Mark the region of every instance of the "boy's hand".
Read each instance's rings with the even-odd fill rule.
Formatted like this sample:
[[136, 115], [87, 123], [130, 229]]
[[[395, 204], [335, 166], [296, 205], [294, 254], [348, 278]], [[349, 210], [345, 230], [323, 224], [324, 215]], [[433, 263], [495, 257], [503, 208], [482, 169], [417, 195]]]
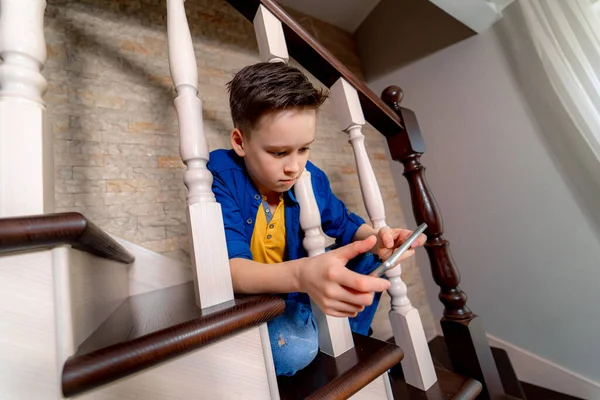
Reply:
[[356, 241], [350, 244], [332, 251], [307, 259], [307, 263], [298, 272], [298, 282], [301, 292], [307, 293], [327, 315], [338, 317], [354, 317], [373, 301], [374, 292], [381, 292], [390, 288], [390, 284], [387, 280], [359, 274], [345, 268], [348, 261], [355, 257], [372, 249], [375, 244], [374, 236], [361, 241]]
[[[372, 252], [376, 254], [384, 261], [390, 257], [396, 248], [402, 244], [413, 232], [411, 230], [401, 229], [393, 229], [388, 227], [384, 227], [379, 230], [377, 237], [377, 242]], [[416, 254], [414, 248], [423, 245], [426, 240], [426, 236], [422, 233], [411, 245], [410, 249], [403, 253], [400, 260], [403, 260]]]

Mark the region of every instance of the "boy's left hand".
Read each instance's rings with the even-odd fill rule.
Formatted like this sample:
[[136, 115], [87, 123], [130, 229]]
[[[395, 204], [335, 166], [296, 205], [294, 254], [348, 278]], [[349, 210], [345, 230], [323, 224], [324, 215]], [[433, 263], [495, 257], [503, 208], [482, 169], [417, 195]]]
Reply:
[[[387, 227], [382, 227], [377, 234], [377, 242], [372, 251], [372, 252], [376, 254], [384, 261], [390, 257], [396, 248], [402, 244], [413, 232], [411, 230], [403, 229], [394, 229]], [[426, 240], [426, 236], [422, 233], [412, 244], [410, 249], [403, 253], [401, 260], [403, 260], [415, 254], [415, 248], [424, 244]]]

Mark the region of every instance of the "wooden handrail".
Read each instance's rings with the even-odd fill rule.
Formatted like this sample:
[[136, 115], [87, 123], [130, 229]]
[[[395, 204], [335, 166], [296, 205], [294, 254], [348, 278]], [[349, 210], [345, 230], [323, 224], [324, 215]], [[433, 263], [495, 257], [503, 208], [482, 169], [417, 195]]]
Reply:
[[264, 6], [278, 19], [282, 22], [289, 54], [320, 81], [328, 87], [332, 86], [341, 76], [357, 90], [365, 118], [373, 127], [387, 137], [391, 137], [403, 131], [400, 119], [375, 93], [370, 90], [362, 80], [357, 77], [303, 28], [273, 0], [226, 0], [252, 23], [260, 4]]
[[91, 222], [85, 216], [75, 212], [31, 216], [15, 217], [0, 219], [0, 254], [5, 253], [51, 247], [63, 244], [68, 244], [74, 248], [100, 257], [128, 264], [133, 262], [135, 257], [109, 235]]

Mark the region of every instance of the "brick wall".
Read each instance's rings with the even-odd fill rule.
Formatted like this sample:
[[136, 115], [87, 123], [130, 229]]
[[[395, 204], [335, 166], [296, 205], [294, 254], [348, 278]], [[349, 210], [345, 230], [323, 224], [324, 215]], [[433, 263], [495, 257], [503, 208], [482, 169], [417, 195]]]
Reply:
[[[168, 256], [189, 262], [184, 189], [182, 178], [183, 165], [179, 157], [177, 120], [173, 104], [174, 93], [168, 65], [164, 0], [48, 0], [45, 34], [48, 45], [48, 60], [43, 73], [50, 83], [46, 99], [55, 137], [56, 189], [57, 211], [79, 211], [109, 232]], [[199, 70], [199, 92], [202, 100], [206, 134], [210, 149], [228, 147], [228, 136], [232, 127], [224, 85], [236, 70], [259, 60], [253, 26], [223, 0], [193, 0], [186, 4]], [[345, 134], [338, 130], [331, 103], [327, 101], [319, 114], [317, 140], [311, 151], [311, 159], [329, 175], [334, 192], [354, 211], [365, 217], [352, 151]], [[383, 194], [390, 226], [402, 227], [404, 222], [387, 159], [383, 137], [369, 126], [364, 129], [367, 147]], [[356, 74], [362, 77], [354, 41], [348, 33], [320, 21], [292, 13], [306, 28]], [[426, 328], [434, 326], [418, 270], [412, 260], [404, 265], [404, 278], [409, 286], [409, 296], [421, 312]]]

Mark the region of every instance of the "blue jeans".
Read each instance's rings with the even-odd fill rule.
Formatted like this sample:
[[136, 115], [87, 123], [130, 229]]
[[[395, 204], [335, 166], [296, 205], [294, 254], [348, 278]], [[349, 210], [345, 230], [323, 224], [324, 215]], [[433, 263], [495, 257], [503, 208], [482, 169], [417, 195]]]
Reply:
[[[286, 308], [284, 314], [268, 323], [268, 328], [275, 369], [277, 375], [291, 376], [311, 363], [318, 353], [319, 348], [317, 327], [315, 318], [312, 312], [309, 297], [304, 293], [290, 293], [286, 302]], [[367, 335], [382, 293], [376, 293], [372, 304], [366, 308], [355, 317], [349, 319], [350, 327], [352, 331], [363, 335]], [[379, 264], [378, 258], [369, 253], [357, 257], [348, 263], [347, 268], [359, 273], [367, 274], [376, 268]]]

